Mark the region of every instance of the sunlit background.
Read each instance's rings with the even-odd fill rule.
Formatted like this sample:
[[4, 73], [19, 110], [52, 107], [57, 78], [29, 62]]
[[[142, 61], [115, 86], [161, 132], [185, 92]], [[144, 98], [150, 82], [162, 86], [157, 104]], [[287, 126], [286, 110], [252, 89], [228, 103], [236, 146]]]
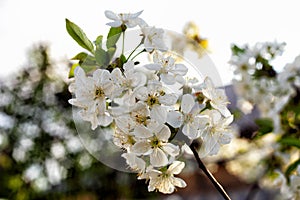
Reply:
[[[195, 199], [200, 193], [204, 199], [218, 199], [218, 195], [202, 174], [193, 171], [192, 167], [187, 167], [184, 177], [188, 181], [189, 187], [171, 196], [161, 196], [157, 193], [148, 193], [144, 181], [136, 181], [135, 175], [116, 171], [104, 165], [95, 159], [83, 148], [76, 132], [71, 114], [71, 106], [66, 102], [70, 97], [67, 87], [68, 65], [66, 61], [82, 50], [72, 39], [68, 34], [65, 27], [65, 17], [79, 25], [91, 39], [107, 32], [110, 28], [104, 24], [108, 22], [104, 14], [104, 10], [111, 10], [117, 13], [122, 12], [135, 12], [144, 10], [141, 16], [148, 24], [182, 33], [183, 28], [187, 22], [192, 21], [199, 26], [201, 37], [209, 39], [209, 55], [218, 70], [224, 85], [231, 85], [232, 71], [229, 62], [231, 54], [230, 46], [234, 43], [242, 45], [246, 43], [253, 44], [257, 42], [275, 41], [287, 43], [284, 54], [276, 60], [276, 66], [279, 71], [287, 62], [292, 62], [299, 53], [300, 31], [298, 25], [300, 17], [296, 1], [290, 1], [286, 3], [270, 1], [163, 1], [159, 0], [145, 1], [128, 0], [124, 1], [104, 1], [96, 0], [80, 1], [76, 0], [68, 1], [53, 0], [49, 1], [29, 0], [0, 0], [0, 54], [1, 58], [0, 73], [0, 198], [24, 200], [31, 199], [155, 199], [183, 199], [187, 196]], [[241, 180], [228, 174], [225, 169], [212, 164], [210, 168], [228, 189], [233, 199], [244, 199], [250, 188], [247, 181]], [[234, 157], [233, 151], [249, 149], [253, 147], [240, 141], [235, 141], [226, 152], [225, 158]], [[234, 165], [231, 170], [243, 172], [243, 166]], [[261, 151], [253, 153], [252, 157], [259, 161], [261, 155]], [[269, 196], [267, 192], [263, 191], [259, 197]], [[218, 158], [212, 158], [211, 162], [219, 163]], [[263, 152], [268, 152], [267, 147]]]
[[42, 41], [49, 43], [51, 48], [51, 55], [57, 60], [65, 58], [69, 58], [79, 51], [80, 49], [67, 34], [65, 28], [65, 18], [68, 18], [82, 27], [90, 38], [95, 38], [100, 33], [106, 32], [108, 28], [105, 24], [107, 20], [104, 15], [104, 10], [112, 10], [116, 12], [136, 12], [144, 9], [142, 17], [147, 20], [148, 24], [172, 30], [181, 33], [184, 25], [189, 21], [194, 21], [200, 28], [200, 34], [209, 39], [211, 52], [211, 57], [221, 73], [224, 84], [230, 83], [231, 77], [228, 62], [230, 55], [230, 44], [235, 43], [239, 44], [271, 41], [286, 42], [287, 44], [285, 53], [278, 62], [292, 61], [299, 52], [300, 30], [297, 26], [300, 15], [296, 1], [289, 1], [285, 3], [277, 1], [236, 1], [232, 0], [226, 1], [161, 1], [157, 0], [147, 1], [121, 1], [115, 2], [98, 0], [78, 1], [64, 1], [54, 0], [48, 1], [28, 0], [24, 1], [18, 0], [11, 1], [5, 0], [1, 0], [0, 5], [0, 34], [1, 76], [4, 76], [21, 67], [24, 63], [27, 49], [34, 43]]

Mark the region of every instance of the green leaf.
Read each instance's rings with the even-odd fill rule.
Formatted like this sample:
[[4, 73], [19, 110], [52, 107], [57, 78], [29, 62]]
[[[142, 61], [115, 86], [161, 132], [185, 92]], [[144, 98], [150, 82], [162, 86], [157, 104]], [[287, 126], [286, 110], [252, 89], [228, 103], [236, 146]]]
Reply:
[[94, 54], [94, 47], [92, 42], [88, 39], [86, 35], [81, 28], [72, 22], [67, 19], [66, 20], [66, 27], [67, 31], [69, 34], [80, 46]]
[[87, 58], [88, 54], [84, 52], [80, 52], [82, 53], [79, 53], [75, 56], [72, 58], [70, 59], [73, 60], [85, 60]]
[[300, 159], [297, 160], [288, 166], [286, 172], [285, 170], [285, 175], [289, 181], [289, 177], [292, 172], [297, 168], [300, 163]]
[[258, 128], [258, 135], [257, 133], [256, 137], [259, 137], [271, 132], [273, 129], [273, 123], [272, 119], [268, 118], [258, 118], [260, 119], [256, 119], [255, 122], [257, 124]]
[[231, 49], [233, 55], [239, 55], [245, 53], [245, 49], [243, 48], [241, 48], [234, 44], [232, 44]]
[[97, 69], [96, 65], [88, 65], [84, 63], [82, 64], [78, 63], [74, 63], [71, 67], [69, 73], [68, 78], [70, 78], [74, 77], [74, 72], [76, 68], [76, 67], [80, 66], [85, 72], [87, 74], [88, 74], [96, 70]]
[[96, 48], [102, 48], [102, 44], [103, 36], [101, 35], [97, 37], [95, 42], [96, 46]]
[[112, 59], [116, 51], [116, 48], [112, 47], [107, 50], [107, 54], [108, 58], [107, 59], [109, 63]]
[[123, 53], [120, 57], [122, 64], [124, 64], [127, 60], [125, 56], [124, 55]]
[[70, 78], [74, 77], [74, 74], [75, 68], [79, 66], [79, 63], [74, 63], [71, 67], [69, 73], [68, 78]]
[[117, 42], [119, 39], [123, 30], [122, 31], [122, 27], [111, 27], [109, 32], [107, 36], [106, 46], [107, 48], [108, 49], [112, 47], [115, 47]]
[[108, 60], [107, 52], [101, 48], [97, 48], [95, 53], [95, 57], [97, 62], [99, 66], [103, 67], [103, 66], [105, 67], [109, 61]]
[[95, 57], [92, 56], [87, 54], [88, 53], [82, 52], [78, 54], [71, 59], [72, 60], [79, 60], [80, 67], [81, 66], [95, 66], [97, 65]]
[[288, 137], [284, 138], [283, 138], [278, 141], [280, 143], [284, 145], [298, 147], [296, 148], [300, 148], [300, 140], [296, 138]]

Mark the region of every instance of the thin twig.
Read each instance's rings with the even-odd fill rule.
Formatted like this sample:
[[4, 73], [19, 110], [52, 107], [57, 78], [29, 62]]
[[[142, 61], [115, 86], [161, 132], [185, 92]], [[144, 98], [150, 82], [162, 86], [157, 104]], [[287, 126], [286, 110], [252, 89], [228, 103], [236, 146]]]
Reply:
[[192, 142], [192, 145], [191, 143], [190, 147], [194, 155], [199, 167], [205, 174], [207, 176], [214, 186], [219, 192], [223, 197], [226, 200], [231, 200], [229, 196], [226, 192], [221, 185], [214, 177], [206, 167], [200, 158], [197, 152], [196, 147], [197, 143], [196, 142]]

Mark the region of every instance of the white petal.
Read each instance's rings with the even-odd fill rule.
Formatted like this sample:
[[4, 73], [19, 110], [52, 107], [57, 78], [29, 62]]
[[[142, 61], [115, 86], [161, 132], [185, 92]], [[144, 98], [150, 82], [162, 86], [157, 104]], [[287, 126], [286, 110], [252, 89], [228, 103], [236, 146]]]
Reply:
[[232, 115], [231, 114], [226, 105], [219, 105], [212, 102], [211, 101], [211, 106], [219, 111], [220, 111], [220, 112], [224, 117], [228, 117]]
[[189, 94], [186, 94], [182, 96], [181, 109], [182, 112], [186, 114], [190, 112], [195, 104], [195, 102], [193, 96]]
[[123, 132], [127, 132], [129, 130], [133, 129], [135, 126], [135, 124], [129, 116], [130, 115], [125, 115], [123, 116], [122, 116], [115, 118], [116, 126], [122, 130]]
[[220, 134], [219, 141], [221, 144], [226, 144], [230, 143], [231, 139], [232, 141], [233, 136], [231, 132], [223, 132]]
[[148, 82], [147, 89], [148, 87], [148, 92], [152, 94], [158, 91], [161, 91], [162, 89], [162, 83], [160, 81], [156, 80], [149, 80]]
[[159, 130], [155, 130], [155, 134], [159, 140], [164, 141], [164, 142], [168, 141], [169, 137], [171, 136], [171, 132], [168, 126], [164, 125], [160, 125], [162, 126], [159, 126]]
[[111, 76], [114, 82], [114, 83], [121, 84], [125, 78], [122, 73], [120, 69], [121, 68], [116, 68], [111, 72]]
[[148, 138], [153, 136], [153, 133], [146, 127], [142, 125], [138, 125], [134, 130], [134, 135], [139, 138]]
[[140, 87], [136, 88], [133, 95], [131, 95], [139, 99], [140, 100], [144, 101], [147, 100], [148, 96], [148, 89], [145, 87]]
[[136, 170], [143, 171], [145, 168], [146, 164], [144, 160], [138, 157], [135, 154], [131, 153], [122, 153], [124, 154], [120, 155], [126, 159], [126, 163], [134, 170]]
[[137, 154], [140, 155], [146, 155], [150, 153], [151, 153], [152, 150], [150, 144], [148, 142], [144, 141], [139, 141], [141, 142], [136, 142], [132, 147], [132, 151]]
[[200, 149], [199, 156], [204, 157], [208, 155], [213, 155], [217, 153], [219, 149], [220, 146], [217, 141], [216, 138], [209, 133], [204, 137], [203, 138], [203, 143]]
[[173, 185], [177, 187], [183, 188], [187, 186], [187, 185], [183, 179], [182, 181], [182, 179], [177, 177], [173, 177], [172, 182]]
[[175, 79], [179, 84], [184, 85], [185, 84], [185, 80], [181, 75], [177, 75], [176, 74]]
[[118, 20], [119, 18], [114, 12], [106, 10], [105, 12], [105, 16], [109, 19], [114, 20]]
[[180, 161], [174, 161], [169, 167], [167, 171], [169, 172], [167, 173], [174, 174], [179, 174], [185, 166], [185, 163]]
[[171, 75], [167, 73], [164, 73], [160, 75], [161, 79], [164, 83], [168, 85], [172, 85], [176, 83], [176, 80], [174, 75]]
[[167, 118], [166, 122], [171, 125], [171, 126], [175, 128], [178, 128], [182, 125], [183, 121], [183, 115], [178, 111], [170, 111], [169, 113], [168, 111]]
[[158, 105], [154, 106], [150, 112], [150, 118], [155, 120], [159, 123], [162, 124], [166, 122], [167, 116], [167, 110], [166, 108], [162, 106], [161, 106]]
[[139, 27], [142, 28], [148, 26], [148, 25], [143, 19], [139, 18], [137, 18], [136, 21], [137, 25], [141, 26]]
[[104, 115], [99, 115], [98, 118], [98, 125], [106, 127], [107, 126], [111, 124], [113, 120], [113, 118], [107, 114], [102, 114]]
[[197, 115], [194, 119], [194, 121], [198, 126], [197, 125], [198, 129], [204, 129], [208, 127], [209, 125], [210, 127], [210, 120], [209, 116], [203, 115]]
[[106, 102], [105, 98], [100, 98], [96, 100], [95, 103], [96, 108], [94, 109], [98, 108], [97, 109], [99, 113], [100, 114], [104, 114], [106, 110]]
[[191, 123], [186, 123], [188, 124], [185, 124], [182, 130], [183, 133], [191, 139], [195, 139], [199, 137], [199, 133], [197, 128], [196, 125], [195, 125]]
[[178, 146], [175, 145], [170, 143], [166, 143], [166, 144], [162, 146], [162, 149], [171, 156], [174, 157], [178, 155], [179, 155], [180, 150]]
[[136, 18], [140, 15], [142, 14], [143, 10], [140, 11], [136, 13], [130, 14], [130, 18]]
[[132, 81], [132, 82], [131, 86], [133, 87], [142, 86], [146, 84], [147, 80], [147, 76], [143, 73], [139, 72], [134, 72], [136, 73], [132, 74], [133, 75], [129, 77]]
[[177, 74], [182, 76], [186, 75], [186, 74], [188, 70], [186, 66], [182, 64], [175, 64], [174, 69], [171, 71], [175, 74]]
[[120, 27], [122, 24], [123, 23], [119, 20], [117, 21], [106, 23], [106, 25], [113, 27]]
[[156, 64], [155, 63], [151, 64], [147, 64], [143, 66], [149, 70], [153, 70], [158, 71], [160, 70], [162, 66], [160, 64]]
[[134, 63], [133, 61], [129, 61], [125, 63], [124, 62], [123, 69], [124, 67], [124, 72], [125, 76], [128, 76], [126, 77], [133, 75], [134, 71], [135, 71], [134, 68]]
[[166, 94], [162, 96], [159, 97], [159, 102], [162, 104], [170, 106], [174, 105], [177, 101], [178, 97], [176, 94], [172, 93], [170, 94]]
[[101, 70], [100, 81], [102, 83], [110, 82], [111, 75], [109, 71], [107, 70]]
[[168, 159], [166, 155], [162, 150], [158, 148], [154, 148], [152, 153], [150, 155], [150, 161], [151, 165], [153, 165], [155, 167], [159, 167], [164, 166], [168, 164]]

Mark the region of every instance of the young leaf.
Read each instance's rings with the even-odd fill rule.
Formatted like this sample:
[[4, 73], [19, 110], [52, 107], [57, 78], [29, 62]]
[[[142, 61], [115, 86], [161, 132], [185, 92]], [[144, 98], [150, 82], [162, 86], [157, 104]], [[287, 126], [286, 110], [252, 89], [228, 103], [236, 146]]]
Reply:
[[285, 175], [288, 179], [289, 181], [289, 177], [292, 172], [298, 167], [299, 164], [300, 166], [300, 159], [297, 160], [288, 166], [285, 172]]
[[233, 55], [237, 55], [245, 53], [245, 49], [241, 48], [234, 44], [232, 44], [231, 49]]
[[99, 66], [103, 67], [104, 66], [105, 68], [108, 63], [109, 62], [107, 58], [108, 58], [107, 53], [106, 51], [101, 48], [97, 48], [95, 53], [95, 57], [97, 62]]
[[299, 148], [300, 148], [300, 140], [296, 138], [288, 137], [287, 138], [283, 138], [279, 140], [279, 143], [284, 144], [282, 145], [293, 146]]
[[103, 36], [101, 35], [97, 37], [95, 42], [96, 48], [102, 48], [102, 44]]
[[[87, 74], [91, 72], [92, 72], [97, 69], [97, 67], [96, 62], [94, 57], [87, 55], [87, 56], [84, 60], [82, 57], [82, 60], [76, 59], [73, 60], [79, 60], [79, 62], [78, 63], [74, 63], [71, 67], [69, 72], [69, 76], [67, 77], [71, 78], [74, 77], [74, 71], [76, 67], [80, 66]], [[77, 54], [74, 58], [78, 55], [80, 54]]]
[[255, 122], [257, 124], [258, 128], [258, 134], [256, 135], [256, 139], [257, 138], [271, 132], [273, 129], [273, 123], [272, 119], [268, 118], [258, 118], [260, 119], [256, 119]]
[[121, 35], [122, 31], [123, 31], [121, 27], [111, 27], [109, 32], [107, 36], [107, 40], [106, 45], [107, 49], [112, 48], [110, 47], [115, 47], [115, 46]]
[[66, 27], [67, 31], [69, 34], [80, 46], [94, 54], [94, 47], [92, 43], [87, 37], [86, 35], [81, 28], [72, 22], [67, 19], [66, 20]]
[[68, 78], [70, 78], [74, 77], [74, 72], [75, 68], [79, 66], [79, 63], [74, 63], [71, 67], [69, 73]]
[[72, 58], [70, 59], [73, 60], [81, 60], [81, 61], [86, 59], [88, 55], [88, 54], [84, 52], [80, 52], [82, 53], [79, 53], [75, 56]]
[[109, 63], [112, 59], [115, 53], [116, 49], [117, 48], [112, 47], [107, 50], [107, 54], [108, 58], [107, 57]]

